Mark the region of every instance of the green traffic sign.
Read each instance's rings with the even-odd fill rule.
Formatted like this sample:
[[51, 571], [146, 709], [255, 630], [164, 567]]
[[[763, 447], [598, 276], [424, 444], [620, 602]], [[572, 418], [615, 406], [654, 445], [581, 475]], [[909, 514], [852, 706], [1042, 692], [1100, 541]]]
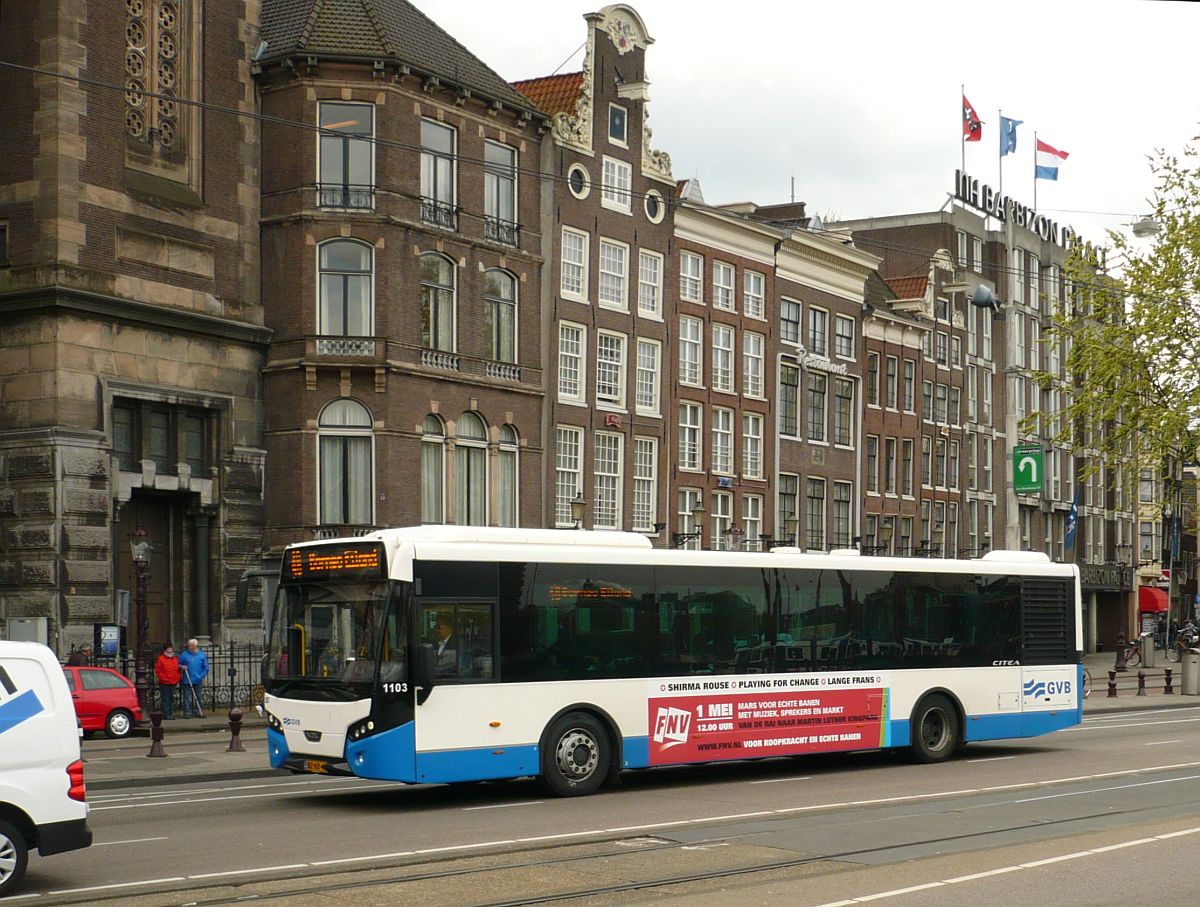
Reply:
[[1013, 481], [1015, 493], [1041, 493], [1044, 482], [1043, 450], [1040, 446], [1030, 445], [1021, 445], [1013, 448]]

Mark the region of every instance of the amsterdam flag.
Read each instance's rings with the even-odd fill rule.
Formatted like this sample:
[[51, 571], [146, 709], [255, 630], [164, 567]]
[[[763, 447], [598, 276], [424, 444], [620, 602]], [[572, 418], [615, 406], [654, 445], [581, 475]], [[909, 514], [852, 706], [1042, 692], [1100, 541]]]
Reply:
[[969, 142], [980, 141], [982, 137], [982, 122], [964, 93], [962, 97], [963, 117], [963, 140]]

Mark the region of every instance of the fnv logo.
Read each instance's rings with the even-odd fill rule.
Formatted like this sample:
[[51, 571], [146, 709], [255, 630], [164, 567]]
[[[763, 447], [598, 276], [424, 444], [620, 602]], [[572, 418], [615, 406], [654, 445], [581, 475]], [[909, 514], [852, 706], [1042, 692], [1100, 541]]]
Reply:
[[1024, 683], [1023, 692], [1026, 697], [1039, 697], [1045, 695], [1046, 691], [1046, 682], [1032, 679]]
[[659, 707], [655, 718], [653, 739], [655, 743], [661, 744], [664, 749], [688, 742], [692, 715], [689, 711], [668, 707]]

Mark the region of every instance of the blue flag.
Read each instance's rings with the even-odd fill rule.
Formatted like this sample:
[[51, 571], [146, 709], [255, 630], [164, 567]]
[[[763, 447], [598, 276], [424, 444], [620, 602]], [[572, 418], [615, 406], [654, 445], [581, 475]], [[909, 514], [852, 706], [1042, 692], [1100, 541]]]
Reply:
[[1016, 150], [1017, 138], [1017, 127], [1023, 123], [1023, 121], [1001, 116], [1000, 123], [999, 137], [1000, 145], [1000, 157]]
[[1071, 509], [1067, 518], [1065, 535], [1064, 540], [1065, 550], [1072, 550], [1073, 548], [1078, 520], [1078, 507], [1082, 490], [1081, 486], [1077, 491], [1073, 501]]

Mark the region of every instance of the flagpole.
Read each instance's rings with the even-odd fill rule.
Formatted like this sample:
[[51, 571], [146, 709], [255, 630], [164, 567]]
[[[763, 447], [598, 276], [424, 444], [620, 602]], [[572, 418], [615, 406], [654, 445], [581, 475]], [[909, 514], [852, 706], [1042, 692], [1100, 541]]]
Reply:
[[998, 195], [1003, 199], [1003, 147], [1004, 135], [1002, 110], [998, 108], [998, 135], [999, 141], [997, 146], [998, 152], [998, 167], [999, 171], [998, 182]]
[[[965, 153], [966, 131], [965, 127], [960, 129], [961, 173], [966, 174], [965, 161]], [[959, 108], [960, 128], [965, 122], [965, 82], [960, 85], [960, 103]]]
[[1037, 144], [1038, 142], [1036, 129], [1034, 132], [1034, 146], [1035, 150], [1034, 163], [1033, 205], [1034, 212], [1038, 211], [1037, 204]]

